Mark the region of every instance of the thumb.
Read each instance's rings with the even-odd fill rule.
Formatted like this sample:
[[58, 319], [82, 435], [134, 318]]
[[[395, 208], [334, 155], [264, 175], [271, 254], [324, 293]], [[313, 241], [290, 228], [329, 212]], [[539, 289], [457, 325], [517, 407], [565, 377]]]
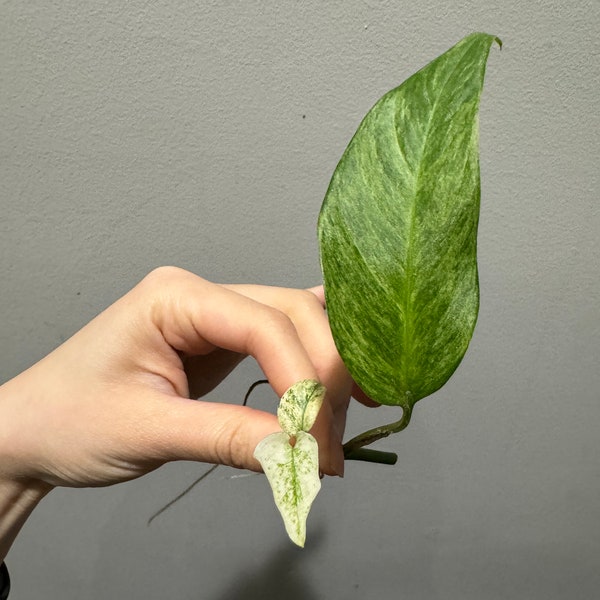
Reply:
[[173, 398], [168, 399], [169, 407], [151, 437], [163, 450], [164, 461], [189, 460], [225, 465], [257, 471], [261, 470], [260, 465], [253, 455], [257, 444], [268, 435], [281, 430], [276, 416], [250, 407], [212, 402], [181, 399], [173, 407]]

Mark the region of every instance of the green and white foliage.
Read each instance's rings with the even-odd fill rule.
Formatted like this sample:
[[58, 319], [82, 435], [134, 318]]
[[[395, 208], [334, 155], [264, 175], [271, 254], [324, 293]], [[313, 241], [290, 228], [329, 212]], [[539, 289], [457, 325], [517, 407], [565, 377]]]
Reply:
[[465, 354], [475, 326], [479, 304], [479, 293], [476, 250], [480, 197], [478, 138], [478, 111], [488, 53], [497, 37], [477, 32], [470, 35], [379, 100], [363, 120], [335, 170], [320, 213], [318, 229], [328, 315], [337, 348], [354, 379], [369, 396], [382, 404], [402, 406], [408, 417], [415, 402], [439, 389], [450, 377]]
[[295, 384], [285, 392], [281, 399], [278, 410], [278, 419], [283, 431], [269, 435], [257, 445], [254, 455], [263, 468], [272, 489], [275, 503], [280, 512], [290, 539], [299, 546], [304, 547], [306, 536], [306, 521], [312, 504], [321, 487], [319, 473], [318, 450], [317, 441], [308, 431], [313, 425], [325, 396], [325, 388], [317, 380], [304, 380]]
[[[491, 35], [476, 32], [463, 40], [379, 100], [363, 120], [344, 153], [332, 177], [319, 217], [318, 233], [328, 315], [336, 347], [353, 378], [368, 395], [381, 404], [402, 406], [402, 420], [364, 433], [344, 444], [345, 457], [393, 463], [396, 456], [361, 448], [407, 426], [415, 403], [443, 386], [461, 362], [472, 337], [480, 305], [476, 249], [480, 199], [478, 111], [487, 60], [492, 44], [501, 41]], [[283, 432], [270, 435], [256, 447], [255, 455], [267, 475], [290, 537], [297, 545], [304, 546], [307, 514], [320, 487], [317, 442], [307, 432], [315, 421], [325, 390], [315, 381], [303, 381], [292, 387], [282, 398], [278, 413]]]

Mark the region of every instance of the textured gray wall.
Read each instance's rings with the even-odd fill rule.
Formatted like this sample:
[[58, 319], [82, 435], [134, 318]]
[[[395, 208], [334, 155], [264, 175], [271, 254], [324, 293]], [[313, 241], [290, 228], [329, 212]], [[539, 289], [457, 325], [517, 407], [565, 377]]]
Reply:
[[[600, 9], [599, 1], [438, 0], [264, 2], [6, 1], [0, 2], [0, 380], [6, 380], [51, 350], [158, 264], [176, 264], [215, 280], [305, 286], [319, 281], [315, 223], [329, 177], [360, 120], [377, 98], [472, 30], [485, 30], [504, 39], [503, 51], [492, 50], [481, 111], [482, 201], [480, 244], [482, 307], [476, 334], [464, 362], [446, 387], [417, 407], [410, 429], [381, 445], [400, 453], [396, 468], [350, 463], [344, 480], [327, 480], [311, 514], [307, 549], [298, 551], [287, 541], [264, 479], [222, 468], [148, 528], [147, 518], [207, 467], [188, 463], [168, 466], [141, 480], [105, 490], [56, 490], [37, 509], [9, 556], [15, 599], [293, 599], [404, 598], [410, 599], [593, 598], [600, 585], [600, 276], [599, 153]], [[258, 369], [248, 361], [216, 397], [237, 403]], [[387, 410], [356, 409], [351, 413], [351, 433], [396, 416]]]

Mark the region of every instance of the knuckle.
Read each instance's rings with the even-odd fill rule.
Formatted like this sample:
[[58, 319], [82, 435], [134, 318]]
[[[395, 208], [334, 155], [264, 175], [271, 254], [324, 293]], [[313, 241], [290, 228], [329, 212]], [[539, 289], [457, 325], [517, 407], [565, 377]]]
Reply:
[[216, 458], [218, 463], [238, 468], [242, 468], [246, 466], [244, 463], [244, 455], [245, 447], [243, 431], [243, 423], [237, 419], [232, 419], [227, 422], [222, 424], [217, 438], [218, 440], [216, 447]]
[[315, 294], [309, 290], [298, 290], [296, 292], [300, 305], [309, 308], [316, 308], [322, 311], [322, 306], [319, 300]]
[[273, 346], [287, 340], [291, 337], [297, 336], [297, 331], [291, 318], [284, 312], [278, 309], [263, 305], [261, 317], [255, 321], [254, 325], [249, 333], [248, 344], [250, 354], [256, 356], [260, 348], [268, 345]]
[[172, 266], [161, 266], [156, 268], [155, 268], [146, 275], [142, 281], [142, 284], [152, 287], [157, 287], [162, 286], [168, 283], [181, 278], [184, 274], [188, 274], [187, 272], [180, 268]]
[[262, 334], [271, 338], [286, 337], [295, 333], [295, 327], [292, 318], [284, 312], [278, 309], [270, 307], [265, 307], [261, 327], [260, 329]]
[[293, 320], [310, 319], [317, 317], [323, 314], [323, 306], [315, 294], [308, 290], [294, 290], [287, 312]]

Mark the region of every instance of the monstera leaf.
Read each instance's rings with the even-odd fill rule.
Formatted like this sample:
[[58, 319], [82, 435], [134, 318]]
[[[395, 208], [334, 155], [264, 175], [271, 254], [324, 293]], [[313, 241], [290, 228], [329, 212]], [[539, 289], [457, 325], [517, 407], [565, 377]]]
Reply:
[[454, 372], [467, 350], [478, 317], [479, 295], [476, 248], [480, 198], [480, 182], [478, 148], [478, 110], [488, 53], [496, 37], [478, 32], [466, 38], [380, 99], [365, 117], [343, 155], [333, 175], [319, 217], [318, 230], [327, 309], [335, 342], [344, 362], [358, 384], [372, 398], [385, 405], [400, 405], [409, 419], [414, 403], [438, 390]]

